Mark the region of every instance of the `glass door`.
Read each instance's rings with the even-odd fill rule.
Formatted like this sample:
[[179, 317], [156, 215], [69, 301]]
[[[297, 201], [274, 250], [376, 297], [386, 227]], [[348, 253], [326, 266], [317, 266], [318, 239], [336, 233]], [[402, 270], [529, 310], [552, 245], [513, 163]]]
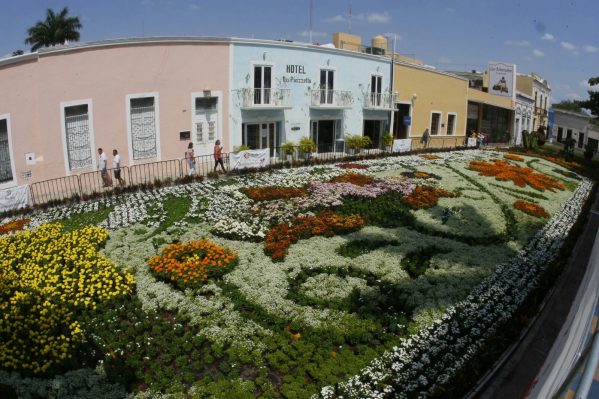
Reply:
[[321, 100], [321, 104], [333, 104], [333, 99], [334, 77], [334, 70], [325, 70], [321, 70], [320, 78]]
[[371, 75], [371, 105], [373, 106], [380, 107], [381, 105], [382, 82], [382, 76]]
[[272, 75], [272, 66], [254, 66], [254, 104], [260, 105], [261, 104], [270, 104], [271, 95]]
[[243, 124], [243, 144], [246, 145], [252, 149], [263, 149], [270, 148], [272, 155], [273, 150], [278, 144], [277, 122], [269, 122], [267, 123], [247, 123]]

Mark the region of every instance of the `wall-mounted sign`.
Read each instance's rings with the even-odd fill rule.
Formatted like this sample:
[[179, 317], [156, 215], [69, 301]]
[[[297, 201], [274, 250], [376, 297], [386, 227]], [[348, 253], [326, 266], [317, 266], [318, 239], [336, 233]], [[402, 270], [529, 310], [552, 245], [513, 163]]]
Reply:
[[298, 126], [295, 126], [291, 127], [291, 130], [294, 131], [299, 131], [300, 129], [300, 127]]
[[492, 94], [508, 97], [515, 99], [516, 69], [516, 64], [508, 64], [497, 62], [494, 63], [489, 63], [488, 69], [489, 73], [488, 92]]
[[403, 118], [403, 124], [406, 126], [410, 126], [411, 124], [411, 116], [407, 115], [406, 114]]
[[[282, 79], [283, 83], [300, 83], [311, 84], [312, 82], [310, 78], [298, 76], [290, 75], [292, 76], [283, 76]], [[291, 74], [302, 75], [306, 75], [305, 66], [303, 65], [288, 64], [286, 67], [286, 73]]]

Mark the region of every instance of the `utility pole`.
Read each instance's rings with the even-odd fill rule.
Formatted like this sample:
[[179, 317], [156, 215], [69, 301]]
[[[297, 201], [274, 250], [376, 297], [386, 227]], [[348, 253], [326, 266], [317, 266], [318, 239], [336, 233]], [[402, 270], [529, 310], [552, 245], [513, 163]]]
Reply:
[[391, 106], [389, 130], [389, 134], [394, 137], [394, 129], [395, 109], [394, 86], [394, 64], [395, 54], [396, 36], [394, 33], [393, 40], [393, 50], [391, 56], [391, 68], [390, 75], [391, 79], [390, 88], [390, 100]]

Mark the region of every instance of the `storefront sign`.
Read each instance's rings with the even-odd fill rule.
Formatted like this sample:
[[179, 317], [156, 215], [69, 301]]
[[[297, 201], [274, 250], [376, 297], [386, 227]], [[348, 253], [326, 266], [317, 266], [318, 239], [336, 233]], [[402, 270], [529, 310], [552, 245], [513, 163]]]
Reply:
[[299, 76], [294, 75], [306, 75], [305, 69], [305, 65], [300, 65], [288, 64], [285, 71], [289, 74], [296, 74], [289, 76], [282, 76], [282, 83], [300, 83], [311, 84], [312, 82], [310, 78]]
[[392, 152], [406, 152], [411, 150], [411, 144], [412, 140], [410, 139], [397, 139], [393, 141]]
[[267, 149], [255, 150], [250, 150], [242, 151], [235, 153], [230, 153], [230, 162], [232, 170], [238, 169], [253, 168], [259, 168], [267, 166], [270, 164], [270, 151], [267, 147]]
[[489, 93], [506, 97], [515, 98], [515, 87], [516, 65], [512, 64], [496, 63], [489, 63], [488, 69], [489, 71], [489, 76], [488, 91]]

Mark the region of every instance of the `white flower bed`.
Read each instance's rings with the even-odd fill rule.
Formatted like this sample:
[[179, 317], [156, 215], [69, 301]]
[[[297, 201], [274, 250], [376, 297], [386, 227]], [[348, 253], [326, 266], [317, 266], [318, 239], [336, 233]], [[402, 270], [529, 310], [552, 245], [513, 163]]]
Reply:
[[575, 222], [592, 187], [592, 181], [584, 179], [572, 196], [534, 237], [522, 251], [510, 261], [498, 266], [495, 272], [481, 283], [466, 299], [447, 309], [444, 315], [427, 328], [412, 337], [402, 340], [401, 344], [374, 361], [358, 375], [335, 387], [326, 387], [321, 390], [320, 397], [328, 399], [337, 398], [371, 398], [404, 397], [417, 394], [424, 396], [434, 390], [437, 385], [447, 382], [476, 352], [487, 337], [494, 333], [499, 323], [508, 319], [523, 301], [532, 288], [536, 286], [540, 273], [556, 258], [567, 234]]

